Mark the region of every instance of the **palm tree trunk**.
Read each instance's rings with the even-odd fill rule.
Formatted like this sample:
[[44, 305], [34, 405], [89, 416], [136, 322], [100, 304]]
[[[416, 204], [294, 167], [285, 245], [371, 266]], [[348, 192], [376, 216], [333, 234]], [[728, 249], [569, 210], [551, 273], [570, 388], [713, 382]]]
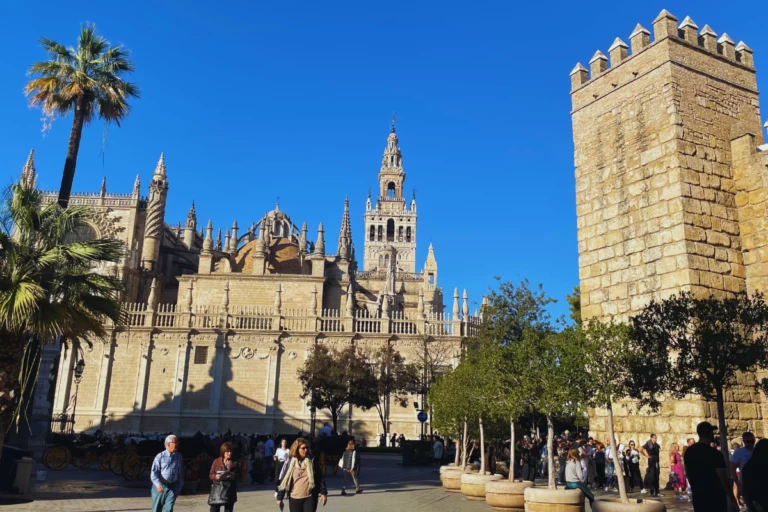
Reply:
[[611, 402], [609, 402], [607, 407], [608, 417], [608, 436], [614, 451], [614, 456], [615, 466], [618, 470], [613, 472], [617, 476], [620, 498], [623, 503], [629, 503], [626, 491], [624, 476], [623, 460], [620, 453], [618, 451], [618, 445], [615, 436], [613, 411]]
[[511, 434], [510, 441], [510, 453], [509, 476], [509, 481], [514, 483], [514, 476], [515, 466], [514, 462], [515, 458], [515, 442], [514, 421], [510, 418], [510, 430]]
[[[547, 443], [549, 444], [547, 452], [548, 466], [550, 468], [554, 468], [554, 456], [553, 451], [554, 429], [552, 417], [549, 415], [546, 416], [547, 424]], [[548, 488], [552, 490], [556, 490], [554, 470], [548, 470]]]
[[66, 209], [70, 198], [75, 172], [80, 143], [85, 120], [85, 99], [82, 95], [77, 99], [73, 122], [70, 134], [68, 145], [66, 158], [58, 198], [58, 203], [61, 208]]

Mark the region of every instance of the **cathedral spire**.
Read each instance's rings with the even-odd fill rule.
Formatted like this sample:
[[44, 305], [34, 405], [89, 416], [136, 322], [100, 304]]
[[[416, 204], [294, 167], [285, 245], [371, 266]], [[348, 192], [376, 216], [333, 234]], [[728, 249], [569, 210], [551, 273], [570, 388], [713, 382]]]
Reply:
[[104, 176], [102, 180], [101, 186], [100, 189], [100, 196], [105, 198], [107, 190], [106, 183], [106, 176]]
[[402, 171], [402, 157], [400, 149], [398, 145], [399, 140], [395, 130], [394, 116], [390, 134], [387, 139], [387, 146], [384, 152], [382, 161], [381, 172]]
[[341, 225], [338, 242], [338, 249], [337, 254], [343, 259], [349, 259], [349, 252], [352, 243], [351, 226], [349, 211], [349, 201], [347, 196], [345, 199], [344, 208]]
[[191, 206], [191, 207], [188, 213], [186, 222], [186, 226], [195, 229], [197, 220], [196, 213], [195, 204], [193, 200]]
[[36, 172], [34, 164], [34, 149], [35, 148], [31, 149], [26, 162], [24, 166], [21, 174], [20, 181], [22, 186], [28, 188], [34, 188], [36, 183]]
[[137, 197], [139, 196], [140, 192], [140, 176], [141, 175], [137, 174], [134, 184], [132, 195], [132, 196]]
[[154, 173], [155, 179], [162, 178], [166, 178], [166, 167], [164, 159], [164, 153], [161, 153], [160, 157], [155, 169]]
[[315, 254], [324, 257], [325, 255], [325, 251], [324, 230], [323, 223], [320, 223], [318, 228], [317, 239], [315, 249]]

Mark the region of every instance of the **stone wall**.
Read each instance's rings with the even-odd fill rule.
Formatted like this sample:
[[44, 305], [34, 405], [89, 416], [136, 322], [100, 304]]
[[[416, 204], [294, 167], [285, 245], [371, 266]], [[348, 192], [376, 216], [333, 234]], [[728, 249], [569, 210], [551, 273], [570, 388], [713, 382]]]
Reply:
[[[725, 35], [719, 41], [707, 25], [700, 31], [689, 17], [678, 27], [676, 18], [664, 10], [653, 23], [654, 41], [640, 24], [631, 35], [632, 55], [620, 38], [610, 47], [610, 62], [599, 50], [590, 62], [590, 71], [579, 64], [571, 74], [578, 225], [579, 264], [583, 318], [626, 318], [640, 311], [651, 299], [661, 299], [683, 290], [697, 295], [722, 297], [742, 291], [766, 290], [768, 271], [768, 230], [765, 207], [768, 196], [768, 169], [755, 161], [764, 157], [756, 146], [761, 143], [758, 93], [751, 49], [742, 43], [736, 45]], [[637, 412], [630, 402], [617, 406], [616, 431], [621, 443], [633, 439], [642, 444], [652, 432], [659, 436], [664, 450], [694, 435], [696, 423], [706, 419], [716, 423], [716, 406], [693, 395], [682, 401], [666, 399], [657, 415]], [[747, 429], [765, 436], [765, 400], [753, 391], [754, 375], [744, 375], [727, 395], [726, 413], [731, 439]], [[606, 438], [605, 411], [593, 411], [590, 427], [597, 438]]]

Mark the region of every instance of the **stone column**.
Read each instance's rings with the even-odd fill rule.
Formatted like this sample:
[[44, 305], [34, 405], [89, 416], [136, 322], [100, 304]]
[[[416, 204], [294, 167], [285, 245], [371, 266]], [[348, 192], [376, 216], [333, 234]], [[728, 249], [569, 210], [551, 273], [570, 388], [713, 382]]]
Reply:
[[209, 412], [217, 417], [209, 420], [209, 429], [215, 432], [218, 428], [218, 416], [220, 412], [224, 363], [224, 358], [228, 357], [227, 350], [227, 342], [225, 338], [219, 337], [215, 343], [215, 353], [213, 365], [213, 378], [210, 407]]
[[60, 358], [58, 376], [56, 386], [56, 392], [54, 400], [53, 413], [54, 415], [66, 412], [68, 406], [72, 382], [72, 376], [75, 357], [73, 357], [74, 349], [68, 345], [66, 346], [62, 345], [60, 352]]
[[102, 342], [102, 351], [96, 397], [94, 409], [100, 412], [100, 427], [103, 429], [105, 425], [105, 416], [106, 414], [109, 385], [111, 378], [115, 342], [111, 334], [110, 337]]
[[150, 333], [149, 339], [141, 343], [140, 352], [140, 358], [138, 370], [132, 416], [130, 423], [132, 431], [136, 432], [141, 431], [141, 423], [146, 402], [147, 387], [152, 353], [153, 343], [152, 336]]

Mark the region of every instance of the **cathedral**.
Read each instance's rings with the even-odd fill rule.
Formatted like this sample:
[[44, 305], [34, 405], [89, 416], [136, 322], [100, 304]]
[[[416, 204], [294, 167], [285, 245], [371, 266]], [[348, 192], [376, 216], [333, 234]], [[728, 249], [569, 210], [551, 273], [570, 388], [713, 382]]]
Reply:
[[[200, 229], [193, 202], [184, 224], [170, 225], [164, 216], [171, 175], [161, 154], [145, 197], [138, 176], [131, 194], [108, 194], [105, 179], [98, 193], [73, 194], [69, 204], [90, 206], [95, 212], [91, 222], [70, 236], [81, 239], [108, 237], [124, 241], [126, 251], [120, 262], [96, 270], [121, 277], [125, 285], [122, 322], [109, 326], [108, 338], [74, 348], [49, 349], [40, 374], [56, 375], [52, 403], [47, 404], [55, 420], [72, 420], [76, 431], [100, 429], [117, 432], [173, 432], [183, 434], [226, 431], [291, 433], [311, 430], [313, 417], [296, 375], [316, 343], [340, 349], [353, 344], [365, 355], [389, 343], [409, 361], [426, 363], [434, 375], [457, 365], [462, 339], [475, 333], [481, 319], [470, 314], [467, 294], [454, 289], [450, 312], [444, 306], [435, 253], [431, 243], [422, 269], [416, 271], [417, 207], [415, 195], [409, 202], [403, 195], [406, 174], [393, 121], [378, 174], [379, 192], [374, 199], [369, 191], [364, 214], [364, 243], [361, 263], [353, 243], [349, 201], [345, 200], [335, 253], [328, 245], [322, 222], [311, 234], [306, 223], [299, 226], [278, 205], [258, 220], [219, 229], [210, 221]], [[364, 411], [347, 407], [338, 428], [373, 441], [383, 430], [376, 410]], [[414, 438], [422, 431], [414, 408], [391, 407], [389, 430]], [[21, 179], [35, 180], [34, 155], [30, 154]], [[45, 402], [48, 387], [41, 377], [36, 390], [36, 403]], [[56, 202], [57, 192], [45, 192], [45, 202]], [[327, 411], [317, 411], [317, 421], [325, 421]]]

